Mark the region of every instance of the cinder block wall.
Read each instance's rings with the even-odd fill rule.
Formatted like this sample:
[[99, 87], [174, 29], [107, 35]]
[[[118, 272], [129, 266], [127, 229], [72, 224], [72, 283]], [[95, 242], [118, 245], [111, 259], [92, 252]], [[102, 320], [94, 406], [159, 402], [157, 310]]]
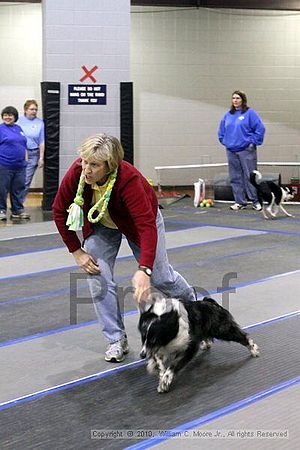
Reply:
[[[293, 161], [299, 157], [300, 131], [300, 15], [292, 12], [239, 10], [154, 8], [136, 7], [132, 9], [131, 32], [131, 73], [135, 88], [135, 145], [136, 165], [148, 176], [156, 180], [153, 166], [191, 164], [226, 161], [225, 152], [217, 138], [217, 128], [223, 115], [230, 105], [231, 93], [236, 89], [244, 90], [248, 96], [248, 102], [261, 116], [267, 127], [265, 143], [259, 150], [259, 160], [264, 161]], [[181, 170], [176, 173], [168, 171], [162, 173], [162, 182], [168, 184], [190, 184], [200, 176], [211, 177], [214, 172], [200, 172], [196, 170]], [[281, 168], [272, 171], [281, 171], [285, 180], [298, 174], [298, 169], [285, 170]]]
[[[39, 117], [42, 113], [41, 109], [41, 99], [40, 82], [42, 78], [42, 35], [41, 4], [13, 4], [9, 5], [0, 3], [0, 55], [1, 59], [0, 68], [0, 111], [6, 106], [11, 105], [16, 107], [21, 115], [23, 112], [23, 105], [27, 99], [36, 99], [40, 106]], [[33, 180], [31, 187], [38, 187], [42, 186], [42, 170], [38, 170]]]
[[[105, 132], [119, 136], [120, 97], [119, 92], [119, 82], [124, 81], [129, 81], [129, 51], [130, 29], [130, 0], [43, 0], [43, 81], [60, 81], [62, 92], [61, 99], [60, 176], [62, 176], [77, 155], [77, 149], [81, 141], [89, 135], [99, 132]], [[92, 73], [96, 80], [96, 84], [107, 84], [107, 105], [68, 105], [68, 84], [81, 84], [79, 80], [84, 74], [82, 64], [89, 70], [97, 64], [98, 70]], [[82, 84], [94, 84], [92, 80], [88, 79]]]
[[[130, 13], [130, 0], [44, 0], [43, 51], [42, 46], [42, 4], [0, 5], [0, 108], [12, 103], [21, 111], [25, 98], [32, 97], [40, 100], [40, 80], [62, 81], [61, 152], [61, 177], [74, 157], [80, 141], [90, 133], [102, 130], [119, 135], [119, 81], [134, 81], [135, 165], [156, 182], [155, 166], [218, 162], [226, 162], [224, 148], [219, 145], [216, 134], [220, 119], [229, 106], [232, 91], [238, 88], [246, 91], [250, 105], [258, 111], [267, 126], [265, 143], [259, 150], [259, 160], [299, 160], [300, 124], [300, 15], [292, 12], [237, 10], [198, 9], [188, 10], [164, 8], [132, 8]], [[91, 67], [96, 64], [101, 68], [95, 73], [98, 84], [108, 84], [108, 106], [67, 106], [67, 84], [77, 84], [83, 73], [81, 65]], [[201, 175], [208, 177], [213, 173], [188, 170], [162, 174], [167, 184], [189, 184]], [[299, 174], [297, 169], [281, 170], [284, 181]], [[42, 187], [41, 170], [32, 187]], [[44, 56], [44, 72], [42, 77], [42, 52]]]

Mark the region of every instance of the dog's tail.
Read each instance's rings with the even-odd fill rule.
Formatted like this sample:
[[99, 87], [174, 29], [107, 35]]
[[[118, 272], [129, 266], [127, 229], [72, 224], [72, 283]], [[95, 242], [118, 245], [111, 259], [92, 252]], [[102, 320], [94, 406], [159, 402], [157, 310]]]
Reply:
[[250, 176], [250, 180], [251, 184], [257, 188], [258, 185], [260, 180], [262, 179], [262, 176], [260, 172], [256, 170], [255, 170], [251, 172]]

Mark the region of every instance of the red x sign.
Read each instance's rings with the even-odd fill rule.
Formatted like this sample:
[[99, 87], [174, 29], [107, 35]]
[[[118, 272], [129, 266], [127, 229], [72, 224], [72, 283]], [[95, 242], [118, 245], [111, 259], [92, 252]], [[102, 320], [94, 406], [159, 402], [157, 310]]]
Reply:
[[88, 70], [85, 66], [81, 66], [85, 74], [80, 80], [80, 82], [82, 82], [89, 78], [95, 83], [96, 81], [95, 77], [93, 76], [92, 75], [93, 72], [98, 69], [98, 66], [94, 66], [92, 69]]

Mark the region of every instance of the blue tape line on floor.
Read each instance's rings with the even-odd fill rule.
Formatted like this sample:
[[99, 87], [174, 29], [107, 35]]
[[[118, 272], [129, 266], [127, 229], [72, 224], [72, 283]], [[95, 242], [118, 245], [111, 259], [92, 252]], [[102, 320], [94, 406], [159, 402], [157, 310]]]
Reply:
[[164, 441], [171, 439], [173, 434], [174, 436], [179, 435], [185, 431], [198, 427], [206, 423], [210, 422], [235, 411], [239, 410], [256, 402], [266, 398], [290, 387], [295, 385], [300, 384], [300, 376], [299, 376], [259, 392], [251, 396], [208, 414], [186, 423], [168, 431], [167, 436], [158, 437], [154, 437], [125, 448], [124, 450], [140, 450], [152, 447]]
[[[26, 396], [6, 402], [0, 404], [0, 410], [8, 408], [20, 403], [22, 403], [50, 394], [57, 392], [59, 390], [66, 389], [91, 381], [131, 368], [139, 366], [145, 364], [145, 360], [138, 360], [106, 371], [95, 374], [76, 380], [71, 381], [58, 386], [43, 390], [33, 394], [30, 394]], [[244, 330], [256, 328], [272, 324], [287, 319], [300, 315], [300, 311], [296, 311], [298, 312], [288, 314], [283, 316], [277, 317], [273, 319], [248, 326], [243, 328]]]

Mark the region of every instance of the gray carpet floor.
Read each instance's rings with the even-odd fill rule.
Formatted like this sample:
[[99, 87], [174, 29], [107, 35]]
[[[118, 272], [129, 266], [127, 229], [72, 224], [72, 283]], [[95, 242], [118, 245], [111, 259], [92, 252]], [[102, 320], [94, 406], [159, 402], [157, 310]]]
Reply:
[[[251, 209], [235, 212], [229, 210], [228, 205], [218, 204], [212, 209], [193, 209], [191, 199], [186, 198], [162, 210], [165, 219], [169, 260], [197, 289], [199, 298], [207, 292], [230, 309], [237, 321], [244, 327], [264, 323], [249, 330], [262, 348], [262, 357], [253, 361], [240, 346], [217, 343], [209, 354], [199, 355], [179, 377], [170, 393], [162, 396], [155, 392], [156, 380], [148, 376], [139, 358], [140, 341], [137, 330], [137, 310], [132, 296], [128, 294], [122, 303], [131, 350], [125, 362], [116, 367], [102, 360], [105, 346], [90, 300], [79, 302], [89, 297], [84, 278], [74, 264], [74, 260], [64, 247], [51, 221], [1, 226], [0, 231], [0, 402], [0, 418], [1, 428], [0, 447], [5, 449], [96, 448], [147, 448], [154, 445], [167, 446], [184, 445], [189, 448], [205, 444], [205, 448], [253, 448], [254, 439], [198, 439], [151, 441], [146, 435], [138, 440], [91, 440], [90, 429], [133, 430], [170, 429], [178, 427], [197, 430], [277, 428], [282, 422], [282, 428], [289, 431], [289, 438], [255, 440], [256, 448], [299, 448], [300, 437], [291, 411], [295, 410], [295, 395], [300, 391], [291, 382], [300, 376], [297, 345], [300, 275], [300, 209], [292, 204], [286, 207], [295, 217], [268, 221]], [[125, 290], [137, 265], [124, 241], [116, 266], [116, 281]], [[76, 297], [77, 305], [76, 324], [70, 318], [71, 293], [70, 282], [78, 277]], [[246, 400], [257, 394], [257, 398], [249, 405]], [[269, 397], [258, 394], [271, 389]], [[225, 408], [226, 412], [220, 418], [217, 412]], [[204, 424], [200, 418], [212, 415]], [[286, 383], [279, 391], [273, 387]], [[278, 398], [279, 408], [273, 408]], [[241, 402], [241, 407], [235, 408], [236, 402]], [[227, 293], [228, 284], [233, 292]], [[282, 321], [273, 320], [282, 316]]]

